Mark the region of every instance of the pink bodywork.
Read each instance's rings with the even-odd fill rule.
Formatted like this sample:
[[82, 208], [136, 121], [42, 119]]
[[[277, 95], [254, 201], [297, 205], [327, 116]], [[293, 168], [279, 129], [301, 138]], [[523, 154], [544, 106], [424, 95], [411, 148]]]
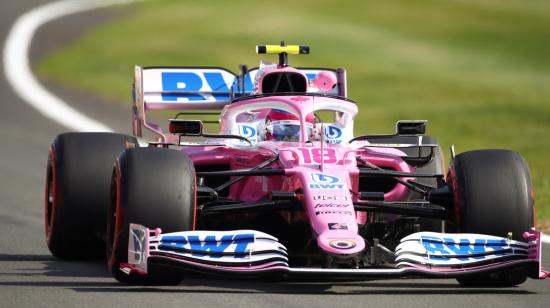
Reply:
[[[353, 202], [369, 203], [359, 199], [359, 164], [365, 162], [382, 168], [409, 173], [416, 170], [404, 161], [405, 153], [396, 148], [375, 147], [367, 141], [348, 142], [353, 136], [353, 120], [358, 111], [357, 106], [346, 98], [346, 70], [321, 71], [313, 81], [313, 86], [322, 91], [328, 91], [335, 87], [340, 98], [305, 91], [304, 95], [265, 95], [261, 93], [263, 77], [272, 72], [288, 72], [299, 73], [307, 80], [306, 74], [294, 68], [285, 66], [269, 67], [260, 71], [251, 96], [241, 99], [224, 101], [208, 98], [198, 102], [165, 100], [160, 96], [164, 90], [158, 78], [160, 70], [181, 72], [183, 68], [135, 68], [133, 130], [135, 135], [141, 137], [141, 125], [158, 135], [157, 142], [174, 144], [179, 142], [179, 136], [166, 133], [157, 125], [148, 121], [146, 114], [148, 110], [187, 110], [222, 109], [221, 118], [221, 134], [226, 135], [244, 135], [243, 125], [255, 125], [256, 131], [261, 130], [270, 109], [280, 109], [293, 114], [299, 118], [301, 124], [300, 141], [295, 142], [275, 141], [264, 141], [258, 133], [251, 144], [233, 139], [212, 139], [200, 144], [185, 146], [181, 149], [193, 162], [196, 168], [213, 165], [226, 165], [231, 170], [245, 170], [253, 168], [264, 162], [277, 157], [267, 168], [285, 169], [285, 176], [249, 176], [229, 187], [228, 199], [251, 203], [271, 199], [271, 191], [295, 192], [305, 213], [297, 215], [292, 219], [308, 221], [314, 234], [318, 247], [326, 253], [347, 261], [360, 254], [367, 249], [365, 240], [358, 234], [359, 228], [373, 221], [370, 213], [355, 212]], [[440, 268], [407, 263], [392, 269], [290, 268], [286, 262], [272, 261], [255, 265], [239, 266], [227, 266], [202, 262], [184, 257], [180, 254], [165, 252], [155, 248], [154, 243], [158, 244], [161, 230], [137, 226], [145, 231], [145, 238], [139, 242], [141, 258], [130, 263], [121, 263], [121, 270], [128, 274], [147, 275], [147, 262], [152, 258], [162, 262], [174, 261], [184, 268], [207, 268], [220, 272], [233, 273], [268, 273], [279, 272], [284, 274], [350, 275], [367, 277], [420, 275], [438, 277], [456, 277], [468, 272], [487, 272], [505, 269], [512, 266], [538, 266], [538, 278], [543, 279], [550, 276], [540, 265], [541, 251], [540, 233], [533, 230], [525, 232], [524, 236], [529, 242], [528, 259], [510, 260], [467, 268]], [[341, 129], [342, 138], [336, 142], [326, 140], [324, 127], [320, 127], [320, 140], [309, 135], [306, 119], [319, 110], [335, 111], [334, 127]], [[383, 196], [385, 201], [407, 201], [411, 192], [405, 185], [397, 184]], [[215, 71], [222, 76], [238, 77], [225, 70], [212, 68], [198, 68], [203, 73]], [[206, 94], [217, 89], [209, 87], [201, 90]], [[129, 257], [136, 254], [136, 247], [132, 252], [129, 244]], [[389, 220], [398, 216], [386, 214], [384, 218]], [[148, 79], [148, 88], [144, 89], [144, 77]]]
[[[318, 246], [323, 250], [334, 255], [353, 255], [365, 250], [365, 242], [358, 232], [358, 226], [367, 223], [367, 213], [354, 211], [353, 201], [359, 201], [357, 196], [359, 179], [356, 156], [378, 166], [405, 172], [415, 171], [400, 157], [405, 155], [400, 151], [393, 149], [367, 148], [368, 143], [362, 142], [352, 143], [353, 147], [347, 144], [327, 144], [319, 141], [303, 142], [264, 141], [251, 146], [214, 146], [210, 145], [185, 147], [181, 150], [193, 160], [195, 166], [218, 164], [229, 164], [231, 170], [251, 168], [279, 154], [279, 159], [268, 168], [284, 168], [287, 176], [251, 176], [231, 186], [229, 195], [230, 199], [252, 202], [268, 198], [271, 191], [299, 192], [299, 197], [316, 237]], [[299, 117], [304, 128], [306, 116], [314, 111], [339, 104], [342, 110], [356, 111], [356, 105], [350, 102], [333, 98], [310, 96], [271, 96], [244, 100], [228, 105], [222, 114], [222, 131], [227, 130], [226, 123], [232, 123], [245, 110], [264, 110], [271, 107], [285, 108]], [[385, 200], [390, 201], [406, 200], [410, 190], [403, 185], [397, 184], [393, 189], [385, 194]], [[307, 132], [303, 129], [301, 140], [308, 140]]]

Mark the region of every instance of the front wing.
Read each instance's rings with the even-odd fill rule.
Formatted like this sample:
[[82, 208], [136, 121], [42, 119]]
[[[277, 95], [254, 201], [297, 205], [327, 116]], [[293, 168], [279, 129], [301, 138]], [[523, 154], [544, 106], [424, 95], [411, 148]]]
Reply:
[[455, 234], [424, 232], [412, 234], [402, 239], [395, 252], [395, 264], [389, 267], [353, 269], [315, 268], [294, 268], [289, 266], [286, 248], [274, 237], [259, 231], [249, 230], [223, 231], [190, 231], [162, 234], [160, 229], [149, 229], [141, 225], [130, 224], [128, 263], [121, 264], [121, 270], [129, 275], [146, 275], [150, 266], [167, 266], [179, 270], [189, 270], [223, 275], [266, 276], [283, 276], [297, 278], [319, 278], [342, 279], [415, 277], [448, 278], [456, 278], [520, 268], [527, 268], [530, 278], [539, 279], [547, 278], [550, 273], [544, 271], [541, 265], [541, 233], [534, 230], [523, 233], [528, 243], [520, 242], [498, 237], [476, 234]]

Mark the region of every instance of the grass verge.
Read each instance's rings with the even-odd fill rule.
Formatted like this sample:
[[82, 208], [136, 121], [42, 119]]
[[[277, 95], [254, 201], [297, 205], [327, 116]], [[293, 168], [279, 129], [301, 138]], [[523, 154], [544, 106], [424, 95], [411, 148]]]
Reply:
[[291, 64], [305, 66], [344, 67], [348, 69], [349, 95], [360, 104], [356, 133], [377, 133], [392, 132], [397, 119], [429, 119], [429, 135], [436, 136], [445, 149], [455, 143], [458, 152], [482, 148], [506, 148], [518, 151], [527, 158], [534, 178], [538, 219], [550, 219], [550, 56], [550, 3], [543, 0], [478, 1], [474, 0], [328, 1], [191, 1], [168, 0], [144, 2], [135, 5], [128, 16], [93, 29], [80, 40], [53, 53], [37, 66], [38, 75], [129, 104], [130, 84], [134, 65], [192, 65], [221, 66], [236, 70], [240, 62], [255, 66], [261, 58], [253, 53], [255, 43], [276, 43], [283, 39], [289, 43], [310, 44], [312, 55], [291, 57]]

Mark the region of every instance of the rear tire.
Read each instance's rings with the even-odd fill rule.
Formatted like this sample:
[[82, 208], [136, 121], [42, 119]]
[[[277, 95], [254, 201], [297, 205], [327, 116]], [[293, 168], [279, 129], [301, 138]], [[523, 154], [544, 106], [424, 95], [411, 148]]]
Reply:
[[182, 273], [173, 269], [156, 266], [148, 266], [148, 272], [147, 276], [133, 275], [127, 275], [120, 270], [120, 264], [128, 261], [128, 252], [129, 224], [133, 223], [142, 225], [149, 228], [161, 228], [163, 233], [193, 230], [195, 221], [195, 197], [196, 184], [194, 167], [190, 159], [184, 154], [177, 150], [157, 148], [136, 148], [124, 151], [117, 160], [113, 173], [111, 188], [111, 205], [108, 210], [107, 225], [108, 240], [107, 245], [107, 255], [109, 268], [114, 277], [120, 282], [131, 284], [178, 284], [182, 278]]
[[128, 143], [138, 143], [134, 137], [119, 134], [107, 133], [66, 133], [57, 136], [49, 150], [45, 196], [45, 230], [47, 246], [54, 256], [63, 259], [77, 259], [104, 257], [104, 251], [105, 221], [107, 206], [110, 200], [110, 180], [114, 161], [125, 148]]
[[[530, 230], [534, 225], [534, 204], [530, 171], [524, 158], [516, 152], [505, 150], [479, 150], [462, 153], [456, 156], [451, 167], [448, 180], [452, 188], [454, 199], [456, 224], [459, 232], [466, 233], [475, 233], [506, 237], [510, 231], [514, 240], [525, 241], [522, 236], [523, 232]], [[527, 270], [519, 269], [518, 270], [479, 276], [457, 279], [462, 286], [512, 286], [523, 283], [527, 277]]]

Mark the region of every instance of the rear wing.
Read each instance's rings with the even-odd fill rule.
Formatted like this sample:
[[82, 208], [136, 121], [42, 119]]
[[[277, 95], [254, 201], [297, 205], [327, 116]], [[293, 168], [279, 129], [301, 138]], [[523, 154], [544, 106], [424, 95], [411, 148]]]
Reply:
[[[142, 137], [141, 127], [142, 125], [159, 136], [161, 142], [167, 142], [167, 136], [157, 124], [147, 120], [147, 110], [220, 110], [231, 102], [234, 98], [249, 95], [255, 91], [254, 82], [258, 68], [245, 71], [239, 76], [223, 68], [215, 67], [142, 67], [136, 66], [135, 71], [133, 95], [133, 134]], [[335, 95], [346, 97], [347, 92], [346, 85], [346, 74], [344, 69], [304, 68], [297, 68], [308, 77], [310, 85], [308, 92]], [[335, 88], [327, 92], [323, 92], [313, 86], [313, 80], [322, 70], [334, 74], [338, 83]]]
[[232, 101], [234, 90], [239, 87], [235, 84], [237, 79], [236, 75], [222, 68], [210, 67], [144, 67], [135, 66], [133, 102], [133, 134], [142, 137], [141, 125], [158, 135], [161, 142], [167, 142], [167, 137], [159, 125], [147, 119], [147, 110], [219, 110]]

